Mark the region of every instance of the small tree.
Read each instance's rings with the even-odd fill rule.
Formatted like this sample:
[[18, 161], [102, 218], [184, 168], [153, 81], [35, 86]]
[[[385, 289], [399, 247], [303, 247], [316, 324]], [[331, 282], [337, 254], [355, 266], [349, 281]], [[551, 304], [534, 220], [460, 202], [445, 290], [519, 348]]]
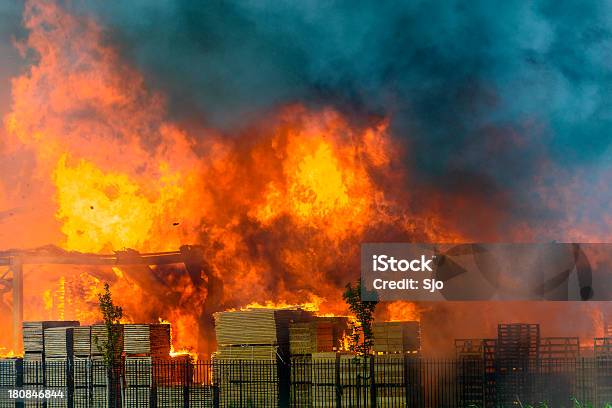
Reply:
[[122, 307], [114, 305], [111, 294], [109, 284], [105, 282], [104, 289], [104, 293], [98, 294], [99, 304], [99, 308], [102, 315], [107, 335], [105, 339], [101, 339], [96, 335], [94, 335], [94, 343], [103, 356], [105, 363], [109, 366], [113, 366], [121, 352], [119, 348], [122, 332], [117, 328], [123, 315]]
[[361, 297], [362, 284], [360, 278], [354, 288], [350, 282], [346, 285], [343, 297], [348, 306], [350, 311], [355, 314], [357, 320], [357, 324], [353, 323], [353, 329], [351, 349], [361, 355], [365, 355], [369, 354], [372, 344], [372, 329], [373, 315], [378, 302], [376, 301], [363, 301]]

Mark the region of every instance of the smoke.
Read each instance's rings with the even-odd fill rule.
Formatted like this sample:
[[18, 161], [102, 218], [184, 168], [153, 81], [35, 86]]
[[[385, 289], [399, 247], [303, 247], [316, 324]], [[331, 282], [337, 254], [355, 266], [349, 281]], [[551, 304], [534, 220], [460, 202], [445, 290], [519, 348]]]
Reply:
[[[496, 231], [476, 238], [502, 240], [512, 233], [509, 225], [539, 221], [542, 225], [529, 239], [548, 240], [575, 240], [575, 223], [593, 224], [609, 210], [611, 191], [601, 184], [610, 174], [612, 116], [608, 97], [612, 82], [610, 72], [612, 39], [611, 6], [599, 2], [541, 3], [509, 2], [497, 3], [451, 1], [394, 3], [368, 2], [241, 2], [139, 2], [104, 4], [89, 2], [68, 5], [73, 11], [94, 16], [107, 28], [108, 39], [146, 76], [148, 82], [168, 96], [171, 114], [183, 119], [196, 117], [230, 134], [283, 105], [298, 102], [313, 106], [331, 106], [355, 116], [382, 115], [390, 117], [393, 136], [406, 140], [410, 147], [406, 160], [413, 171], [412, 184], [434, 185], [450, 197], [472, 195], [474, 202], [490, 200]], [[609, 222], [588, 229], [592, 240], [609, 239]], [[468, 202], [465, 208], [442, 208], [452, 219], [475, 215]], [[553, 192], [569, 189], [563, 198]]]

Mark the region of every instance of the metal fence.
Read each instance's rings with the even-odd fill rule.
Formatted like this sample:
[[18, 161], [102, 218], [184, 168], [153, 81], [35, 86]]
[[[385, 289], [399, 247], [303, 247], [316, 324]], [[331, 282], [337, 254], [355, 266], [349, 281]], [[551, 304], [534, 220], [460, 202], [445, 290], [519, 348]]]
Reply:
[[[314, 360], [308, 357], [295, 358], [289, 361], [240, 361], [224, 360], [189, 362], [167, 362], [125, 361], [111, 370], [101, 361], [86, 359], [47, 360], [40, 362], [14, 360], [0, 360], [0, 408], [21, 406], [34, 407], [147, 407], [187, 408], [192, 407], [310, 407], [494, 407], [539, 406], [543, 401], [549, 407], [575, 407], [574, 398], [584, 406], [603, 407], [612, 402], [612, 360], [588, 358], [538, 361], [534, 364], [513, 366], [498, 361], [493, 367], [484, 364], [482, 359], [447, 360], [384, 356], [361, 358], [335, 356], [324, 360]], [[9, 390], [62, 393], [63, 398], [9, 398]]]

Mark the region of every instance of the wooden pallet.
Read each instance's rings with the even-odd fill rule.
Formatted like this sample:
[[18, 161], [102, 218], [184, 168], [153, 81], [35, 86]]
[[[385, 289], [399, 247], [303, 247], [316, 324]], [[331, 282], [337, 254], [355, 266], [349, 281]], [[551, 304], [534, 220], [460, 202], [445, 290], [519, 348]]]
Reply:
[[256, 345], [254, 346], [248, 345], [242, 346], [219, 346], [216, 353], [214, 355], [217, 360], [227, 360], [234, 361], [239, 360], [262, 361], [260, 360], [267, 361], [274, 360], [278, 357], [285, 358], [281, 353], [279, 346], [273, 345], [268, 346], [266, 345]]
[[193, 385], [188, 387], [188, 408], [214, 408], [214, 392], [212, 386], [208, 385]]
[[44, 382], [44, 361], [42, 353], [37, 353], [29, 352], [24, 354], [23, 363], [23, 383], [30, 385], [42, 385]]
[[267, 407], [278, 406], [280, 392], [277, 359], [269, 360], [258, 360], [241, 364], [236, 364], [239, 360], [223, 359], [213, 356], [213, 377], [219, 388], [220, 407], [246, 406]]
[[125, 406], [132, 408], [151, 408], [151, 387], [133, 387], [129, 386], [124, 390], [125, 400]]
[[[103, 345], [107, 341], [108, 337], [108, 332], [106, 326], [101, 324], [91, 325], [91, 356], [99, 356], [103, 354], [99, 347]], [[118, 331], [117, 357], [119, 357], [123, 350], [124, 332], [124, 325], [120, 324], [121, 325], [115, 325], [113, 329]], [[98, 340], [98, 344], [96, 344], [96, 337]]]
[[56, 327], [70, 327], [79, 326], [79, 321], [25, 321], [22, 325], [23, 344], [25, 353], [44, 353], [44, 330]]
[[75, 356], [87, 356], [91, 355], [92, 340], [91, 337], [91, 326], [81, 326], [73, 328], [73, 352]]
[[185, 403], [185, 388], [181, 386], [158, 386], [156, 389], [156, 407], [160, 408], [175, 407], [184, 407]]
[[373, 350], [378, 353], [397, 353], [404, 354], [406, 353], [415, 354], [420, 351], [420, 323], [417, 321], [405, 321], [401, 322], [382, 322], [374, 323], [372, 327], [373, 335]]
[[214, 314], [215, 322], [215, 329], [218, 345], [263, 344], [289, 344], [289, 324], [292, 322], [301, 322], [311, 320], [312, 313], [297, 309], [263, 309], [257, 308], [237, 311], [218, 312]]
[[56, 327], [52, 328], [44, 329], [44, 352], [45, 358], [58, 358], [71, 356], [73, 353], [73, 327]]
[[124, 327], [124, 336], [123, 349], [126, 355], [149, 355], [159, 357], [168, 357], [170, 353], [171, 340], [170, 339], [170, 324], [126, 324]]
[[312, 322], [306, 322], [290, 323], [289, 330], [290, 352], [293, 355], [305, 355], [318, 352], [331, 352], [340, 350], [343, 346], [342, 342], [348, 331], [348, 319], [345, 317], [314, 317]]

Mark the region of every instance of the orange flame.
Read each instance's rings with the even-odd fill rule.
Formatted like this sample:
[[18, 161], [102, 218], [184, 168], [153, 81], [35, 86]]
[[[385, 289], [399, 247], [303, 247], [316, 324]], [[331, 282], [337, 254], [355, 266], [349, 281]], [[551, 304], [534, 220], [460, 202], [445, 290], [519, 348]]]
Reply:
[[[345, 283], [356, 278], [356, 266], [345, 260], [356, 259], [360, 241], [380, 237], [376, 231], [393, 230], [392, 236], [423, 241], [459, 241], [463, 237], [445, 228], [436, 213], [415, 213], [409, 208], [410, 196], [396, 187], [406, 182], [401, 158], [404, 147], [388, 134], [388, 118], [371, 118], [366, 125], [355, 125], [333, 109], [311, 111], [301, 106], [288, 106], [234, 138], [222, 137], [209, 128], [191, 132], [167, 119], [164, 96], [148, 90], [141, 74], [122, 61], [115, 49], [103, 39], [103, 29], [92, 19], [73, 16], [52, 2], [27, 1], [23, 21], [30, 35], [19, 47], [23, 54], [34, 51], [38, 57], [29, 70], [12, 81], [13, 104], [4, 122], [8, 137], [7, 148], [28, 151], [33, 158], [31, 177], [38, 187], [25, 193], [23, 199], [40, 205], [16, 219], [11, 243], [0, 241], [0, 246], [32, 247], [52, 243], [73, 251], [108, 252], [131, 248], [141, 251], [177, 250], [183, 244], [203, 244], [212, 273], [224, 280], [223, 307], [259, 306], [268, 307], [296, 304], [326, 314], [346, 314], [340, 294]], [[124, 306], [127, 321], [152, 321], [162, 314], [173, 326], [173, 339], [179, 349], [196, 350], [199, 314], [209, 293], [194, 284], [181, 268], [55, 268], [46, 266], [26, 269], [26, 319], [75, 318], [87, 324], [99, 320], [95, 298], [103, 282], [110, 282], [116, 302]], [[416, 319], [416, 310], [403, 306], [403, 311]], [[26, 235], [22, 230], [37, 231]]]

